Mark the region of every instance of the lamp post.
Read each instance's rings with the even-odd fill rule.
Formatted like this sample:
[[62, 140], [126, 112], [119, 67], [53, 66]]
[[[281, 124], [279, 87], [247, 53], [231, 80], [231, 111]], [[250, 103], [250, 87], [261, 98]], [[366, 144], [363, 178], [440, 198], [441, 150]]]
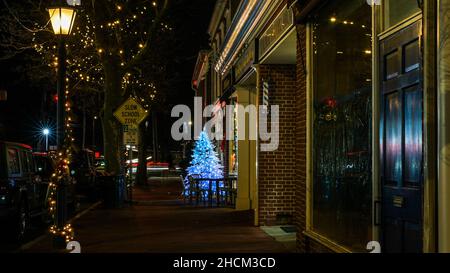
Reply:
[[50, 130], [46, 128], [42, 130], [44, 131], [42, 132], [45, 137], [45, 151], [48, 152], [48, 140], [50, 132]]
[[64, 142], [65, 132], [64, 126], [65, 116], [65, 97], [66, 57], [65, 37], [71, 33], [76, 15], [76, 11], [74, 7], [69, 5], [62, 0], [56, 2], [48, 10], [52, 27], [54, 32], [58, 37], [59, 41], [58, 56], [58, 66], [57, 89], [58, 102], [57, 103], [57, 132], [56, 130], [57, 146], [59, 150]]
[[[66, 92], [65, 88], [66, 68], [66, 54], [65, 37], [70, 35], [76, 15], [76, 11], [74, 7], [67, 4], [67, 1], [61, 0], [55, 1], [52, 6], [48, 8], [51, 23], [53, 30], [59, 41], [58, 56], [57, 83], [57, 94], [58, 98], [57, 103], [57, 124], [56, 135], [58, 152], [62, 150], [65, 137], [65, 103]], [[56, 225], [59, 230], [63, 229], [65, 225], [67, 217], [66, 192], [66, 181], [63, 180], [57, 185], [56, 200]], [[55, 238], [55, 246], [63, 248], [66, 245], [61, 240], [61, 238]]]

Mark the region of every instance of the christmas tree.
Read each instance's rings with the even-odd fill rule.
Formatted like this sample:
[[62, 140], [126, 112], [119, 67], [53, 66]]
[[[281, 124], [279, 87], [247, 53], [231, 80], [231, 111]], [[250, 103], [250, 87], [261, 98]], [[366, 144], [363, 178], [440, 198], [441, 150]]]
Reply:
[[[194, 146], [191, 164], [187, 169], [188, 176], [192, 176], [196, 178], [205, 178], [218, 179], [223, 178], [223, 167], [221, 164], [217, 154], [215, 151], [215, 146], [211, 142], [206, 132], [202, 131], [200, 135]], [[203, 181], [200, 185], [201, 189], [208, 190], [209, 188], [209, 181]], [[213, 190], [215, 190], [215, 183], [211, 183], [213, 184]]]

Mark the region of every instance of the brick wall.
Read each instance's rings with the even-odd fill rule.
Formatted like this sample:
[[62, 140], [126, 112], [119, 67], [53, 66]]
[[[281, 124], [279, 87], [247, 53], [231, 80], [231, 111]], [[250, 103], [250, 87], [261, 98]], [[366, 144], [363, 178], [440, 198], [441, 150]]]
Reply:
[[[259, 69], [260, 85], [263, 81], [269, 81], [269, 105], [279, 105], [280, 109], [279, 126], [279, 146], [278, 150], [271, 152], [266, 152], [260, 151], [258, 157], [259, 219], [261, 225], [275, 225], [293, 223], [293, 219], [295, 208], [295, 198], [296, 180], [294, 174], [296, 168], [296, 152], [294, 148], [296, 143], [296, 138], [297, 102], [294, 95], [296, 88], [296, 65], [260, 65]], [[259, 101], [262, 102], [262, 86], [259, 86]]]
[[[280, 116], [279, 129], [280, 137], [279, 150], [272, 152], [259, 152], [258, 168], [259, 202], [259, 217], [261, 225], [269, 225], [280, 224], [276, 217], [281, 214], [292, 215], [291, 221], [297, 226], [297, 252], [331, 252], [326, 247], [304, 235], [306, 227], [306, 175], [307, 149], [306, 145], [307, 135], [306, 127], [307, 123], [306, 52], [306, 27], [300, 24], [297, 28], [298, 37], [297, 48], [297, 65], [260, 65], [259, 73], [261, 85], [263, 80], [270, 80], [269, 104], [280, 106]], [[258, 86], [261, 91], [259, 101], [262, 102], [262, 86]]]
[[295, 91], [295, 95], [298, 106], [298, 117], [296, 121], [296, 143], [295, 150], [297, 155], [295, 159], [296, 167], [295, 176], [297, 181], [295, 191], [296, 195], [295, 206], [296, 207], [294, 221], [297, 227], [297, 250], [304, 253], [307, 249], [307, 245], [303, 233], [306, 227], [306, 157], [307, 153], [306, 146], [306, 124], [307, 99], [306, 86], [306, 27], [300, 24], [297, 28], [297, 66], [296, 73], [297, 87]]

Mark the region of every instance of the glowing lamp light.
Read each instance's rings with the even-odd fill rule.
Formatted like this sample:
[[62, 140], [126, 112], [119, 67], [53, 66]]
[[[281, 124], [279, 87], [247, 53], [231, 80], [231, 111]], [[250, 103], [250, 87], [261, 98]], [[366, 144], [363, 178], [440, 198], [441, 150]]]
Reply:
[[50, 134], [50, 130], [48, 129], [43, 129], [43, 135], [48, 136]]
[[62, 4], [56, 6], [50, 7], [48, 10], [53, 30], [56, 35], [68, 35], [71, 33], [76, 15], [76, 11], [75, 8], [66, 4]]

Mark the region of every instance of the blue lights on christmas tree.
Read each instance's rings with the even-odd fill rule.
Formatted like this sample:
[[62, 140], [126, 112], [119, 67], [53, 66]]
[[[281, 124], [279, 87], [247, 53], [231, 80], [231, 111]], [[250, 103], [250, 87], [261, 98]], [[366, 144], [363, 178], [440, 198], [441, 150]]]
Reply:
[[[221, 163], [215, 150], [215, 146], [211, 142], [206, 132], [200, 132], [199, 138], [196, 142], [193, 151], [192, 159], [191, 164], [187, 169], [188, 176], [191, 176], [197, 178], [204, 178], [219, 179], [223, 178], [223, 167]], [[199, 185], [201, 189], [208, 190], [209, 186], [208, 181], [204, 181]], [[215, 190], [215, 183], [212, 183], [213, 187], [213, 190]]]

